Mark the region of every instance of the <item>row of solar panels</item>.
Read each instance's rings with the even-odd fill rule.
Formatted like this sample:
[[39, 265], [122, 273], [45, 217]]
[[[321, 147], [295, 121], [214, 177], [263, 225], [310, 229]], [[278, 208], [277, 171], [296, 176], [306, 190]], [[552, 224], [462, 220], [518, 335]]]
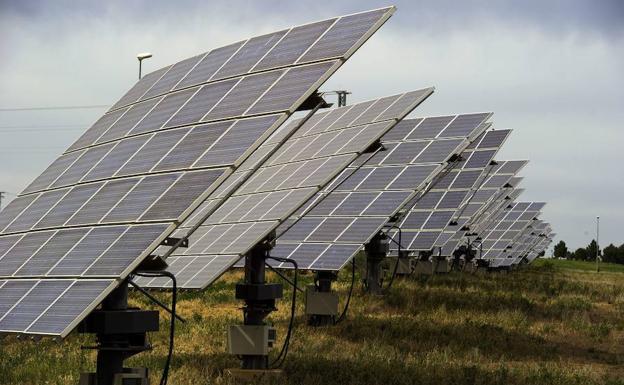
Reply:
[[[383, 230], [393, 217], [401, 217], [402, 247], [413, 252], [463, 241], [450, 222], [469, 222], [479, 216], [492, 221], [477, 222], [498, 237], [492, 245], [492, 257], [501, 241], [517, 239], [493, 226], [503, 212], [490, 207], [525, 162], [493, 162], [494, 156], [509, 134], [510, 130], [488, 131], [491, 113], [483, 113], [402, 120], [434, 91], [430, 88], [414, 91], [294, 118], [294, 112], [322, 106], [315, 92], [392, 14], [392, 7], [326, 20], [241, 41], [177, 63], [146, 75], [0, 213], [0, 332], [65, 336], [150, 256], [163, 255], [183, 288], [205, 288], [265, 238], [276, 231], [278, 241], [272, 255], [296, 258], [303, 269], [340, 270], [376, 232]], [[189, 237], [189, 248], [162, 246], [166, 239]], [[528, 237], [516, 253], [531, 253], [539, 249]], [[147, 287], [167, 287], [165, 280], [139, 279]]]

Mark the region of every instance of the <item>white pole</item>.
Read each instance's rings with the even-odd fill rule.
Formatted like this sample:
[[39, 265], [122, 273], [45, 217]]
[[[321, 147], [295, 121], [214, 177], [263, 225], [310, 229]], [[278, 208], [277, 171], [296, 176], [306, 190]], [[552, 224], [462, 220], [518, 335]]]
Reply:
[[598, 272], [599, 270], [599, 228], [600, 218], [598, 215], [596, 218], [596, 263], [596, 268]]

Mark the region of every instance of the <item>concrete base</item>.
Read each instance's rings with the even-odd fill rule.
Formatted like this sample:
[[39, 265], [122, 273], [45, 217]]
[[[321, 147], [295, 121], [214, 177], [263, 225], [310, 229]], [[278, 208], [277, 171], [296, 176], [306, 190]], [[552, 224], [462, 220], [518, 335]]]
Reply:
[[281, 369], [268, 369], [264, 370], [252, 369], [231, 368], [225, 370], [225, 374], [233, 379], [238, 382], [249, 383], [254, 382], [258, 382], [262, 381], [266, 379], [276, 379], [282, 376], [283, 372]]

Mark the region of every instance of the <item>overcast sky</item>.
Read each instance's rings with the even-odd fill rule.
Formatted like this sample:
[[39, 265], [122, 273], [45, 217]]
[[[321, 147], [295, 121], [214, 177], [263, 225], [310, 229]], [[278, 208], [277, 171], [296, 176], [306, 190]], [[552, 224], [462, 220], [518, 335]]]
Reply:
[[558, 237], [574, 248], [588, 243], [595, 235], [595, 216], [601, 216], [601, 244], [624, 242], [624, 174], [622, 170], [624, 137], [624, 1], [573, 0], [545, 1], [401, 1], [392, 3], [376, 1], [191, 1], [121, 1], [117, 2], [0, 0], [0, 177], [0, 191], [8, 191], [10, 200], [18, 193], [106, 110], [102, 108], [71, 110], [5, 111], [1, 109], [60, 106], [111, 105], [137, 80], [136, 52], [151, 51], [155, 56], [144, 63], [147, 72], [237, 40], [307, 22], [394, 4], [399, 10], [322, 89], [349, 89], [352, 102], [435, 85], [436, 93], [413, 114], [419, 116], [486, 111], [493, 111], [495, 127], [515, 129], [510, 139], [499, 154], [499, 159], [531, 159], [524, 173], [522, 200], [548, 201], [542, 218], [552, 223]]

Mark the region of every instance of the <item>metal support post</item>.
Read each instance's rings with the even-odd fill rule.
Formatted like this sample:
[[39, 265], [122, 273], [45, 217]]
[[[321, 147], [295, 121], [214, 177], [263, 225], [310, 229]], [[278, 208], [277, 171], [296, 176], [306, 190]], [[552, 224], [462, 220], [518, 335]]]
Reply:
[[79, 333], [96, 333], [97, 346], [83, 348], [97, 350], [96, 373], [82, 373], [80, 380], [80, 385], [120, 385], [126, 383], [126, 379], [132, 379], [134, 384], [149, 385], [148, 369], [144, 368], [124, 368], [123, 364], [125, 360], [141, 352], [152, 348], [147, 339], [147, 332], [159, 330], [159, 316], [158, 311], [147, 311], [128, 307], [128, 284], [125, 280], [121, 285], [108, 295], [102, 303], [101, 309], [93, 311], [78, 327]]
[[265, 323], [265, 318], [275, 310], [275, 300], [283, 296], [283, 288], [281, 284], [266, 284], [266, 267], [265, 263], [274, 241], [266, 241], [259, 244], [245, 256], [245, 282], [236, 285], [236, 298], [244, 300], [245, 304], [243, 311], [244, 320], [243, 325], [235, 325], [230, 327], [228, 343], [230, 353], [241, 356], [241, 369], [269, 370], [268, 351], [275, 340], [275, 329]]
[[387, 235], [384, 233], [380, 232], [373, 237], [365, 246], [365, 250], [367, 258], [367, 273], [365, 279], [367, 293], [382, 295], [382, 284], [383, 280], [381, 263], [387, 255], [389, 248], [389, 241]]

